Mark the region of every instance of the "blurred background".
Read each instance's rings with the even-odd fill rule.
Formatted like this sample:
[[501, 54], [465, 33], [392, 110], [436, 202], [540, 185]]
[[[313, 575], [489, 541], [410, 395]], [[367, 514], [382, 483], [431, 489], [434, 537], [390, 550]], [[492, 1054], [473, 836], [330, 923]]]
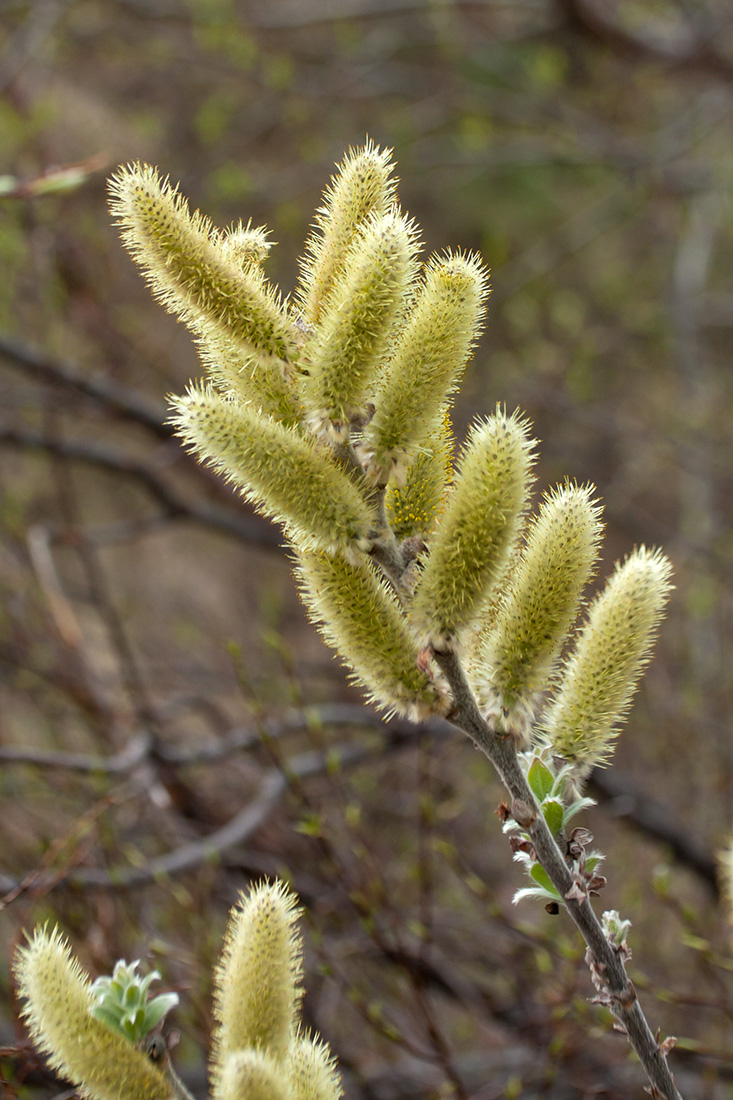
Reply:
[[177, 1066], [196, 1095], [204, 1095], [212, 965], [236, 891], [263, 875], [286, 875], [306, 905], [307, 1019], [333, 1044], [350, 1100], [643, 1097], [643, 1077], [605, 1009], [594, 1006], [582, 945], [567, 920], [511, 898], [524, 883], [493, 814], [502, 794], [485, 761], [454, 733], [381, 721], [366, 708], [301, 611], [278, 533], [184, 453], [165, 425], [165, 398], [199, 373], [189, 334], [155, 304], [109, 223], [104, 180], [121, 161], [154, 163], [221, 227], [249, 217], [273, 230], [268, 272], [287, 293], [295, 283], [299, 250], [336, 160], [366, 137], [395, 149], [402, 204], [422, 225], [426, 249], [477, 248], [493, 270], [488, 326], [455, 410], [456, 434], [499, 402], [526, 411], [541, 442], [538, 492], [565, 478], [594, 482], [604, 500], [607, 532], [601, 577], [636, 544], [662, 545], [674, 562], [677, 590], [612, 767], [592, 779], [599, 806], [582, 817], [608, 856], [603, 906], [633, 920], [631, 972], [652, 1026], [680, 1039], [672, 1060], [682, 1093], [704, 1099], [733, 1096], [733, 961], [728, 904], [714, 865], [733, 823], [731, 504], [733, 277], [733, 10], [725, 0], [0, 0], [0, 929], [0, 1084], [7, 1096], [72, 1096], [27, 1046], [7, 964], [23, 928], [58, 919], [92, 974], [110, 972], [117, 957], [146, 959], [179, 994]]

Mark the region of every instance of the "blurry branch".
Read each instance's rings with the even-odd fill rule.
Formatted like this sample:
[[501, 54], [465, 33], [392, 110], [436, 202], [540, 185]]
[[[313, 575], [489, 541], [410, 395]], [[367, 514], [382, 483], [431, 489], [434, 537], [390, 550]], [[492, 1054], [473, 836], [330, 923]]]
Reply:
[[120, 384], [109, 378], [100, 375], [88, 376], [71, 364], [57, 361], [8, 336], [0, 335], [0, 355], [12, 364], [45, 382], [61, 385], [94, 400], [116, 414], [136, 422], [151, 431], [160, 438], [169, 439], [173, 433], [165, 422], [166, 412], [164, 407], [142, 395], [138, 390]]
[[[165, 744], [147, 735], [138, 735], [119, 753], [103, 757], [90, 754], [43, 751], [12, 746], [0, 746], [0, 763], [5, 765], [22, 764], [112, 777], [126, 775], [155, 757], [155, 762], [177, 767], [214, 763], [261, 744], [263, 740], [277, 740], [288, 734], [307, 731], [315, 726], [338, 726], [367, 727], [385, 736], [387, 749], [394, 751], [427, 735], [436, 739], [455, 736], [455, 728], [443, 719], [433, 718], [419, 725], [398, 717], [384, 723], [372, 710], [357, 704], [326, 704], [287, 712], [278, 718], [262, 720], [256, 728], [238, 727], [189, 749]], [[672, 819], [667, 809], [633, 786], [628, 776], [619, 775], [617, 770], [597, 769], [592, 774], [590, 782], [593, 792], [612, 814], [637, 828], [640, 832], [668, 846], [673, 857], [697, 875], [717, 894], [718, 886], [715, 861], [685, 828]], [[320, 767], [312, 753], [295, 760], [297, 778], [306, 778]], [[358, 763], [367, 750], [352, 748], [341, 751], [341, 763]], [[385, 751], [385, 742], [380, 739], [378, 751]], [[290, 774], [294, 764], [287, 764]]]
[[620, 55], [657, 62], [679, 69], [715, 76], [726, 81], [733, 81], [733, 62], [718, 51], [710, 34], [699, 35], [691, 32], [673, 42], [669, 38], [649, 33], [634, 33], [611, 18], [606, 14], [608, 6], [593, 0], [556, 0], [559, 9], [564, 16], [570, 29], [592, 40], [598, 41]]
[[40, 524], [34, 524], [28, 529], [27, 540], [29, 554], [35, 576], [44, 593], [49, 610], [59, 635], [64, 644], [77, 652], [82, 649], [83, 635], [71, 603], [65, 593], [59, 579], [51, 549], [48, 529]]
[[[39, 875], [34, 878], [34, 888], [44, 892], [61, 883], [77, 887], [93, 887], [127, 889], [156, 881], [162, 876], [180, 874], [221, 856], [226, 850], [244, 842], [267, 820], [293, 781], [325, 774], [338, 758], [340, 768], [354, 766], [373, 756], [383, 756], [386, 751], [400, 749], [405, 741], [399, 736], [393, 743], [386, 745], [382, 742], [369, 746], [333, 746], [326, 752], [309, 752], [288, 760], [284, 770], [274, 768], [263, 774], [258, 795], [223, 826], [204, 837], [184, 844], [139, 866], [113, 868], [109, 870], [90, 868], [74, 871], [63, 878]], [[144, 744], [137, 741], [126, 760], [123, 754], [114, 759], [117, 771], [128, 770], [144, 758]], [[21, 885], [8, 876], [0, 875], [0, 886], [8, 893], [15, 894]], [[45, 760], [37, 761], [49, 765], [49, 755], [45, 753]], [[307, 728], [309, 721], [303, 720], [303, 728]]]
[[127, 774], [149, 758], [154, 746], [156, 759], [177, 766], [187, 766], [220, 761], [238, 752], [255, 747], [265, 740], [279, 739], [288, 734], [307, 731], [320, 726], [365, 726], [386, 735], [392, 748], [398, 748], [414, 742], [427, 733], [436, 738], [456, 735], [449, 722], [434, 718], [418, 725], [407, 720], [396, 718], [384, 723], [372, 710], [357, 704], [325, 704], [291, 711], [278, 718], [260, 720], [255, 728], [237, 727], [219, 738], [211, 739], [191, 749], [162, 744], [145, 735], [133, 738], [122, 752], [104, 757], [91, 754], [54, 752], [0, 745], [0, 762], [7, 764], [29, 764], [56, 769], [60, 768], [81, 773], [115, 776]]
[[[67, 878], [71, 867], [83, 861], [87, 854], [88, 845], [83, 842], [88, 839], [92, 829], [99, 819], [113, 804], [122, 800], [129, 793], [120, 789], [110, 792], [91, 806], [48, 846], [38, 866], [32, 870], [0, 899], [0, 913], [21, 896], [36, 889], [41, 883], [43, 893], [47, 893]], [[8, 880], [0, 873], [0, 887], [6, 888]]]
[[31, 429], [0, 424], [0, 444], [6, 444], [25, 449], [38, 449], [65, 459], [70, 459], [126, 477], [138, 483], [161, 505], [167, 520], [190, 519], [215, 530], [229, 534], [266, 549], [279, 547], [282, 538], [275, 529], [240, 512], [203, 502], [196, 502], [179, 495], [170, 487], [147, 465], [109, 448], [93, 444], [64, 440], [39, 433]]

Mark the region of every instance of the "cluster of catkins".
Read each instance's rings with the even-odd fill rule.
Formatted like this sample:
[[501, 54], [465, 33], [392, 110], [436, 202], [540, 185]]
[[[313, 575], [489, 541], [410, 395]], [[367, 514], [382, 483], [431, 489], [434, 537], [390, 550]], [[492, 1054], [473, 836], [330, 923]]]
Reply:
[[371, 700], [388, 711], [419, 719], [431, 713], [449, 715], [454, 701], [432, 655], [450, 648], [459, 652], [482, 711], [493, 727], [526, 748], [533, 729], [582, 771], [608, 754], [616, 725], [625, 712], [648, 654], [669, 587], [669, 563], [659, 552], [638, 548], [621, 564], [593, 604], [570, 656], [560, 659], [596, 561], [602, 525], [592, 487], [567, 483], [547, 493], [532, 518], [528, 515], [535, 447], [525, 418], [501, 410], [475, 421], [455, 462], [448, 413], [482, 324], [488, 290], [487, 272], [476, 255], [448, 251], [420, 264], [418, 229], [399, 207], [390, 153], [370, 143], [347, 154], [333, 177], [306, 244], [298, 288], [284, 301], [262, 270], [270, 246], [264, 229], [242, 224], [220, 232], [149, 165], [122, 167], [110, 182], [111, 205], [123, 238], [157, 295], [194, 333], [207, 377], [173, 402], [173, 424], [189, 446], [241, 490], [245, 498], [284, 526], [305, 606]]
[[[221, 959], [214, 975], [214, 1028], [210, 1068], [211, 1100], [338, 1100], [342, 1092], [339, 1076], [327, 1045], [302, 1029], [300, 1022], [302, 944], [297, 925], [298, 910], [293, 896], [281, 883], [259, 884], [231, 912]], [[174, 993], [147, 1000], [149, 982], [157, 973], [140, 980], [134, 972], [136, 965], [117, 964], [114, 975], [91, 983], [59, 932], [38, 927], [26, 946], [16, 952], [15, 970], [31, 1037], [53, 1066], [89, 1100], [193, 1100], [169, 1064], [162, 1039], [157, 1045], [145, 1036], [151, 1021], [157, 1022], [178, 998]], [[138, 1037], [119, 1022], [133, 1001], [143, 1013]]]

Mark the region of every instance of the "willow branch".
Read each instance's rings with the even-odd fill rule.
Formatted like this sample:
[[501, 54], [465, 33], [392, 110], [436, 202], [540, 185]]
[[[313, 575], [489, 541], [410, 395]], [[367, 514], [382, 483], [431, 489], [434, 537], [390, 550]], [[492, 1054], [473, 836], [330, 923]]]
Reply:
[[450, 718], [491, 761], [513, 801], [513, 815], [530, 836], [539, 862], [562, 897], [568, 913], [589, 947], [586, 957], [594, 979], [609, 992], [603, 999], [625, 1032], [659, 1098], [666, 1100], [682, 1100], [668, 1066], [666, 1056], [655, 1039], [639, 1003], [635, 989], [626, 972], [623, 960], [606, 937], [587, 897], [580, 901], [571, 896], [575, 883], [564, 857], [549, 829], [520, 767], [511, 738], [499, 736], [482, 718], [458, 658], [451, 652], [436, 652], [435, 656], [453, 691], [455, 704]]

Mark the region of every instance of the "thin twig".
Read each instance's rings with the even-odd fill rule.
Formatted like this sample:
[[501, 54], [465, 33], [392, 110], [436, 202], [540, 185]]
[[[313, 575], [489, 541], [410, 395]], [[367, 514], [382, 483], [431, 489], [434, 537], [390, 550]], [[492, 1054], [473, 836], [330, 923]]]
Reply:
[[60, 457], [70, 459], [129, 478], [141, 485], [163, 508], [168, 519], [188, 519], [266, 549], [280, 548], [283, 538], [273, 526], [236, 511], [203, 502], [191, 501], [179, 495], [148, 466], [118, 451], [97, 444], [54, 438], [30, 429], [6, 424], [0, 426], [0, 442], [27, 449], [39, 449]]
[[[221, 761], [261, 743], [263, 728], [267, 737], [272, 739], [311, 729], [314, 723], [326, 726], [376, 727], [382, 730], [394, 746], [410, 743], [426, 734], [432, 739], [454, 737], [455, 727], [442, 719], [434, 718], [418, 726], [405, 719], [394, 718], [386, 722], [370, 709], [359, 704], [338, 703], [295, 709], [277, 717], [261, 720], [257, 727], [235, 727], [218, 737], [198, 742], [196, 746], [182, 748], [172, 744], [159, 744], [157, 751], [161, 759], [173, 766], [187, 766]], [[718, 892], [715, 860], [707, 849], [695, 843], [688, 830], [673, 820], [667, 811], [631, 782], [629, 778], [614, 771], [595, 769], [589, 780], [590, 787], [599, 800], [609, 804], [611, 812], [649, 836], [670, 847], [672, 855]], [[121, 752], [107, 756], [40, 750], [18, 746], [0, 745], [0, 763], [7, 765], [32, 765], [43, 768], [112, 776], [128, 773], [147, 761], [150, 750], [150, 739], [139, 732]]]
[[124, 418], [132, 420], [144, 427], [160, 438], [169, 439], [173, 433], [171, 427], [166, 424], [166, 408], [146, 397], [138, 390], [114, 381], [107, 375], [98, 374], [88, 375], [72, 364], [56, 360], [17, 340], [6, 335], [0, 335], [0, 355], [14, 365], [45, 382], [60, 385], [92, 399], [98, 404]]

